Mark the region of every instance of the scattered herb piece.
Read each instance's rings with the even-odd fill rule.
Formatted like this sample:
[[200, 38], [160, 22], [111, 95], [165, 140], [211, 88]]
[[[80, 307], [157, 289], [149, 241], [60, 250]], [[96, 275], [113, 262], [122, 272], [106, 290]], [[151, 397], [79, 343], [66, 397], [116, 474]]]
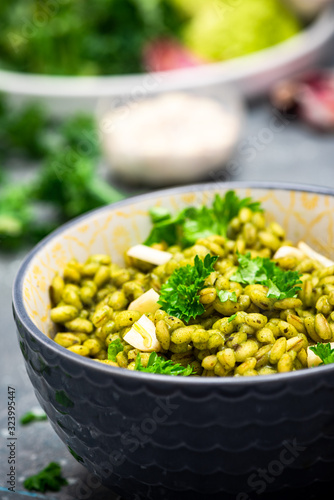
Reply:
[[29, 411], [20, 418], [20, 424], [22, 425], [26, 425], [32, 422], [40, 421], [44, 421], [47, 420], [47, 415], [43, 412], [41, 412]]
[[153, 227], [150, 234], [144, 244], [150, 245], [164, 241], [170, 245], [179, 244], [184, 247], [191, 246], [200, 238], [205, 238], [212, 235], [218, 235], [227, 236], [228, 228], [230, 221], [239, 214], [240, 210], [245, 207], [249, 208], [254, 212], [262, 211], [260, 202], [255, 202], [250, 198], [240, 199], [234, 191], [228, 191], [223, 197], [217, 194], [211, 207], [202, 206], [198, 207], [190, 207], [183, 210], [174, 217], [167, 210], [160, 207], [155, 207], [150, 211]]
[[116, 362], [116, 357], [118, 353], [123, 351], [124, 349], [124, 347], [120, 340], [121, 339], [117, 339], [113, 341], [108, 345], [108, 360], [110, 360], [114, 362]]
[[285, 271], [280, 268], [272, 261], [268, 258], [257, 257], [254, 259], [251, 258], [251, 254], [249, 252], [245, 255], [238, 254], [238, 258], [239, 266], [237, 272], [231, 276], [230, 280], [238, 282], [244, 285], [257, 284], [261, 284], [268, 287], [267, 297], [279, 300], [296, 296], [297, 291], [301, 289], [298, 285], [302, 283], [300, 279], [301, 273], [294, 271]]
[[148, 373], [152, 373], [169, 375], [178, 376], [188, 376], [193, 374], [193, 368], [189, 365], [186, 367], [176, 363], [174, 363], [170, 360], [166, 360], [159, 356], [158, 356], [156, 352], [151, 352], [147, 366], [148, 367], [144, 367], [141, 362], [141, 358], [138, 352], [135, 365], [135, 370]]
[[237, 314], [233, 314], [235, 315], [230, 316], [228, 320], [228, 323], [232, 322], [235, 318], [236, 320]]
[[52, 461], [48, 466], [37, 474], [27, 478], [24, 482], [24, 487], [28, 490], [34, 490], [39, 491], [44, 493], [48, 490], [55, 491], [59, 491], [61, 487], [67, 485], [68, 483], [66, 479], [62, 477], [61, 473], [61, 469], [60, 465]]
[[224, 290], [217, 290], [217, 294], [221, 302], [225, 302], [228, 300], [232, 301], [233, 302], [237, 302], [237, 298], [236, 293], [235, 291], [231, 292]]
[[203, 288], [205, 280], [214, 270], [214, 265], [218, 258], [217, 256], [211, 256], [207, 254], [203, 261], [197, 255], [195, 258], [194, 267], [188, 264], [175, 270], [166, 283], [161, 287], [159, 303], [164, 311], [171, 315], [179, 318], [189, 323], [191, 318], [195, 318], [204, 312], [204, 307], [200, 302], [199, 292]]
[[319, 364], [321, 365], [325, 365], [329, 364], [334, 363], [334, 349], [332, 348], [330, 343], [325, 344], [323, 343], [317, 343], [317, 345], [315, 346], [311, 346], [310, 349], [312, 351], [321, 359], [322, 363]]

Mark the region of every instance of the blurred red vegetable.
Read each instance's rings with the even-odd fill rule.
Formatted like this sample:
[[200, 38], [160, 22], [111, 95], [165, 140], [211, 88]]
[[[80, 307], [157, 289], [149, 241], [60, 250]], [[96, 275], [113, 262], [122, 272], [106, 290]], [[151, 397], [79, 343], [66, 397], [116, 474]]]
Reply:
[[293, 111], [308, 124], [320, 130], [334, 130], [334, 72], [324, 70], [306, 74], [301, 77], [288, 81], [281, 81], [273, 90], [271, 96], [272, 104], [283, 112]]
[[151, 42], [145, 47], [143, 57], [144, 67], [149, 71], [163, 71], [193, 67], [204, 63], [200, 59], [195, 56], [185, 47], [175, 40], [166, 38], [161, 39], [157, 39]]

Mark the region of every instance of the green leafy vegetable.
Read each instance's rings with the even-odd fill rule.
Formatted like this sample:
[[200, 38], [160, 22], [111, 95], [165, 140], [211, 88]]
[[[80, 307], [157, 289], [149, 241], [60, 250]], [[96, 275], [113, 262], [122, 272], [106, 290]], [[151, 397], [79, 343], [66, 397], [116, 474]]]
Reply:
[[147, 42], [161, 37], [177, 35], [182, 26], [184, 17], [177, 6], [168, 0], [101, 0], [88, 4], [86, 0], [39, 1], [33, 0], [2, 0], [0, 7], [1, 22], [0, 41], [0, 52], [1, 66], [16, 71], [42, 74], [63, 75], [95, 75], [136, 73], [143, 70], [142, 55]]
[[135, 365], [135, 370], [148, 373], [152, 373], [169, 375], [178, 376], [188, 376], [193, 374], [193, 368], [189, 365], [185, 367], [179, 364], [174, 363], [170, 360], [166, 360], [159, 356], [158, 356], [156, 352], [151, 352], [147, 366], [148, 367], [144, 367], [141, 362], [141, 358], [138, 352]]
[[29, 411], [20, 418], [20, 424], [22, 425], [26, 425], [32, 422], [40, 421], [44, 421], [48, 419], [47, 418], [46, 414], [41, 412]]
[[332, 348], [330, 343], [325, 344], [323, 343], [317, 343], [317, 345], [315, 346], [311, 346], [310, 349], [311, 350], [321, 359], [322, 363], [319, 364], [321, 365], [325, 365], [329, 364], [334, 363], [334, 349]]
[[12, 151], [25, 155], [29, 158], [35, 158], [40, 159], [46, 154], [47, 148], [45, 143], [46, 137], [45, 133], [47, 121], [44, 110], [38, 104], [30, 103], [23, 107], [14, 108], [6, 101], [4, 97], [0, 95], [0, 160], [6, 160]]
[[301, 273], [294, 271], [285, 271], [278, 267], [274, 262], [267, 258], [256, 257], [255, 259], [250, 258], [252, 254], [248, 253], [245, 255], [238, 255], [239, 266], [237, 272], [231, 276], [230, 280], [238, 282], [244, 285], [257, 284], [261, 284], [268, 287], [267, 297], [279, 300], [296, 296], [297, 291], [301, 289], [298, 285], [302, 283], [300, 279]]
[[67, 485], [68, 483], [66, 479], [62, 477], [61, 473], [61, 469], [60, 465], [52, 461], [48, 466], [37, 474], [32, 476], [28, 478], [24, 481], [24, 487], [29, 490], [34, 490], [39, 491], [44, 493], [48, 490], [55, 491], [59, 491], [61, 487]]
[[236, 320], [237, 314], [233, 314], [235, 315], [230, 316], [228, 320], [228, 323], [232, 322], [235, 318]]
[[162, 222], [170, 219], [171, 217], [170, 213], [169, 212], [166, 208], [158, 206], [154, 207], [152, 207], [149, 211], [152, 222], [156, 223], [158, 222]]
[[166, 283], [161, 287], [159, 303], [162, 309], [171, 315], [179, 318], [189, 323], [191, 318], [195, 318], [204, 312], [204, 307], [200, 302], [199, 292], [203, 288], [205, 280], [214, 270], [214, 265], [218, 258], [216, 255], [212, 257], [208, 253], [202, 261], [197, 255], [195, 258], [194, 267], [188, 264], [175, 270]]
[[118, 353], [123, 351], [124, 349], [124, 347], [120, 340], [121, 339], [117, 339], [113, 341], [108, 345], [108, 360], [110, 360], [114, 362], [117, 362], [116, 357]]
[[221, 302], [225, 302], [228, 300], [232, 301], [233, 302], [237, 302], [237, 299], [236, 292], [231, 292], [224, 290], [217, 290], [217, 294]]
[[193, 245], [200, 238], [206, 238], [212, 235], [218, 235], [227, 236], [228, 228], [230, 221], [239, 214], [241, 209], [247, 207], [254, 212], [262, 211], [261, 207], [259, 202], [253, 202], [251, 198], [240, 199], [234, 191], [228, 191], [224, 197], [216, 194], [211, 208], [204, 206], [186, 208], [174, 217], [167, 210], [160, 207], [155, 207], [150, 211], [153, 227], [150, 234], [144, 244], [150, 245], [164, 241], [170, 245], [179, 244], [185, 247]]
[[144, 244], [149, 246], [155, 243], [159, 243], [164, 241], [170, 246], [175, 244], [178, 240], [178, 225], [181, 221], [183, 217], [183, 212], [181, 212], [180, 216], [173, 218], [170, 213], [166, 210], [160, 218], [159, 217], [157, 209], [160, 210], [160, 207], [153, 207], [150, 211], [151, 220], [154, 224], [149, 236], [145, 241]]
[[14, 159], [18, 153], [28, 159], [32, 157], [42, 160], [35, 176], [24, 182], [11, 182], [0, 168], [0, 249], [11, 249], [23, 244], [36, 242], [65, 221], [90, 210], [122, 199], [123, 195], [97, 176], [96, 168], [100, 155], [99, 139], [95, 122], [92, 116], [80, 113], [63, 121], [53, 122], [45, 117], [37, 104], [31, 104], [14, 111], [0, 95], [0, 160], [8, 162]]
[[254, 212], [262, 212], [261, 203], [257, 201], [255, 202], [249, 197], [242, 199], [239, 198], [234, 191], [228, 191], [224, 197], [220, 197], [219, 195], [216, 195], [213, 205], [213, 209], [217, 222], [219, 230], [217, 234], [220, 234], [226, 237], [229, 222], [235, 217], [237, 216], [242, 208], [248, 208]]

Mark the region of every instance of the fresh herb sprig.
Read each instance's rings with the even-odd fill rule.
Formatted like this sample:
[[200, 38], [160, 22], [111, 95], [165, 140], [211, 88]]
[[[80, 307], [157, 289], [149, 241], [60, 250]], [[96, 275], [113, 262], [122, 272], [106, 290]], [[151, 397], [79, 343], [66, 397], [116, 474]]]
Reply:
[[166, 283], [161, 287], [160, 298], [158, 302], [163, 310], [169, 314], [185, 321], [189, 322], [191, 318], [195, 318], [200, 315], [205, 311], [204, 307], [200, 302], [199, 292], [203, 288], [205, 280], [214, 270], [214, 265], [219, 257], [207, 254], [203, 261], [196, 255], [193, 267], [188, 264], [175, 270]]
[[169, 245], [173, 245], [177, 243], [184, 247], [192, 246], [200, 238], [206, 238], [212, 235], [222, 235], [226, 238], [230, 221], [238, 215], [241, 209], [246, 207], [255, 212], [261, 212], [262, 210], [260, 202], [255, 202], [249, 197], [243, 199], [239, 198], [234, 191], [229, 191], [223, 196], [216, 194], [211, 207], [204, 206], [186, 208], [173, 217], [167, 209], [159, 207], [153, 207], [150, 211], [151, 219], [153, 223], [153, 227], [148, 237], [145, 242], [146, 245], [150, 245], [164, 241]]
[[239, 266], [237, 272], [230, 277], [230, 281], [235, 281], [244, 285], [261, 284], [268, 287], [267, 297], [279, 300], [295, 297], [298, 291], [302, 288], [298, 285], [302, 283], [300, 279], [301, 273], [294, 271], [285, 271], [278, 267], [274, 262], [267, 258], [256, 257], [253, 260], [249, 251], [246, 255], [242, 255], [238, 254], [238, 260]]
[[311, 346], [310, 349], [312, 351], [320, 358], [322, 362], [321, 361], [320, 365], [325, 365], [329, 364], [334, 363], [334, 348], [332, 348], [330, 343], [325, 344], [323, 343], [317, 343], [317, 345], [315, 346]]
[[193, 374], [193, 368], [189, 365], [186, 367], [183, 366], [170, 360], [166, 360], [159, 356], [156, 352], [152, 352], [150, 355], [147, 366], [145, 368], [142, 364], [140, 354], [138, 353], [135, 364], [135, 370], [148, 373], [162, 374], [166, 375], [179, 376], [188, 376]]
[[37, 474], [27, 478], [24, 482], [24, 487], [28, 490], [34, 490], [39, 491], [44, 493], [49, 490], [54, 491], [59, 491], [63, 485], [64, 486], [68, 484], [67, 480], [62, 476], [61, 468], [60, 465], [52, 461], [49, 465]]
[[121, 341], [120, 339], [117, 339], [108, 344], [108, 360], [115, 362], [117, 361], [116, 357], [118, 353], [123, 351], [124, 350], [124, 346]]

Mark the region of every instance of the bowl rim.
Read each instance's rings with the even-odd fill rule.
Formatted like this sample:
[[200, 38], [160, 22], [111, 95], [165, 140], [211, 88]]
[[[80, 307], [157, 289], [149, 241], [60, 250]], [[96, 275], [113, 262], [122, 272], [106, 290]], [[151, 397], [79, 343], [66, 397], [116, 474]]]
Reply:
[[291, 372], [253, 377], [181, 377], [157, 374], [152, 374], [114, 367], [76, 354], [57, 344], [37, 327], [31, 319], [24, 305], [23, 294], [23, 283], [30, 263], [37, 253], [56, 236], [60, 235], [72, 226], [90, 217], [94, 214], [99, 214], [109, 210], [121, 208], [130, 204], [158, 197], [194, 192], [209, 191], [215, 192], [222, 188], [227, 190], [232, 189], [245, 189], [249, 188], [258, 189], [294, 191], [304, 192], [334, 197], [334, 188], [298, 183], [268, 181], [232, 181], [219, 184], [214, 182], [201, 184], [190, 184], [146, 193], [130, 197], [124, 200], [92, 210], [63, 224], [39, 242], [27, 255], [22, 262], [14, 280], [12, 291], [12, 305], [15, 321], [15, 315], [36, 341], [60, 356], [64, 357], [83, 368], [87, 367], [95, 369], [105, 376], [117, 377], [138, 380], [149, 383], [169, 384], [211, 386], [233, 386], [265, 384], [284, 382], [288, 380], [296, 380], [334, 372], [334, 364], [317, 367], [313, 369], [304, 369]]
[[77, 76], [48, 75], [32, 73], [24, 73], [0, 68], [0, 90], [9, 94], [33, 97], [66, 98], [98, 98], [116, 97], [123, 95], [132, 95], [133, 91], [145, 85], [145, 77], [150, 76], [160, 81], [158, 91], [147, 90], [146, 94], [157, 93], [169, 91], [199, 89], [211, 85], [215, 85], [221, 82], [227, 84], [236, 80], [250, 78], [257, 73], [261, 73], [265, 68], [268, 72], [284, 64], [291, 64], [298, 58], [303, 58], [308, 54], [320, 49], [334, 34], [333, 22], [334, 18], [334, 5], [328, 4], [302, 30], [291, 37], [277, 44], [250, 54], [222, 61], [214, 62], [194, 67], [148, 73], [142, 73], [123, 75]]

